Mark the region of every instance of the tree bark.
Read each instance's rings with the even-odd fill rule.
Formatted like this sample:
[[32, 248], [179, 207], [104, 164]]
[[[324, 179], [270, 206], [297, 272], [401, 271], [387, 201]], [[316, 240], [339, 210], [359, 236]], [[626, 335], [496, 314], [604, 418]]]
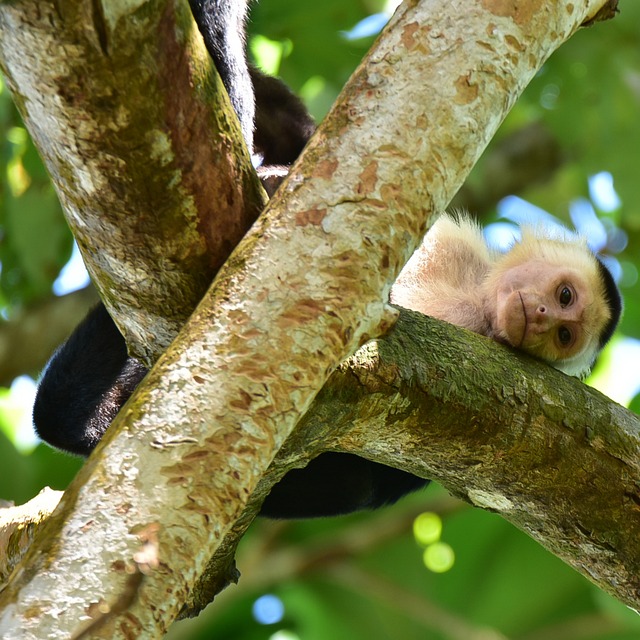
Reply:
[[[384, 304], [390, 285], [432, 218], [452, 197], [511, 105], [547, 56], [585, 21], [593, 20], [605, 1], [547, 3], [537, 0], [512, 4], [491, 0], [461, 1], [444, 4], [431, 1], [404, 4], [354, 76], [277, 199], [241, 243], [174, 344], [155, 367], [64, 496], [59, 507], [1, 595], [0, 631], [4, 637], [159, 637], [176, 616], [212, 556], [238, 524], [244, 506], [275, 455], [336, 365], [366, 340], [385, 331], [394, 316]], [[32, 24], [19, 21], [27, 2], [0, 4], [0, 54], [13, 91], [25, 97], [26, 111], [36, 104], [33, 121], [39, 123], [45, 111], [32, 90], [43, 64], [33, 71], [9, 53], [9, 43], [30, 42]], [[126, 17], [152, 14], [150, 2], [118, 3], [119, 20], [112, 19], [113, 3], [99, 3], [96, 50], [108, 50], [110, 28], [135, 22]], [[87, 183], [68, 179], [62, 203], [79, 221], [92, 206], [96, 180], [105, 170], [116, 175], [128, 166], [115, 164], [91, 172], [89, 196], [76, 201], [74, 189], [83, 190]], [[50, 18], [61, 31], [37, 21], [53, 55], [74, 54], [72, 40], [58, 47], [55, 38], [66, 34], [58, 18], [71, 7], [87, 8], [90, 3], [68, 3]], [[131, 276], [131, 297], [147, 280], [138, 278], [135, 269], [119, 270], [114, 260], [98, 260], [90, 250], [86, 255], [116, 278], [113, 293]], [[147, 319], [161, 314], [154, 291], [143, 289], [138, 298], [155, 311]], [[127, 226], [149, 222], [147, 207], [127, 212]], [[139, 317], [129, 321], [140, 344], [150, 340]], [[388, 439], [379, 459], [398, 461], [397, 446]], [[70, 145], [56, 151], [75, 167], [76, 150]], [[117, 259], [136, 264], [116, 237]], [[169, 242], [171, 259], [178, 260], [186, 248]], [[485, 488], [485, 504], [504, 505]], [[85, 88], [64, 83], [74, 96], [84, 95]], [[156, 340], [161, 343], [171, 331], [164, 325]], [[47, 75], [38, 79], [47, 87], [56, 80]], [[428, 468], [412, 459], [406, 468]], [[101, 239], [113, 243], [113, 227]], [[85, 25], [82, 13], [73, 15]]]
[[206, 290], [217, 271], [266, 203], [227, 97], [191, 17], [187, 3], [176, 0], [125, 0], [118, 2], [22, 0], [18, 2], [0, 2], [0, 67], [32, 138], [44, 160], [94, 283], [126, 338], [131, 351], [150, 364], [165, 350]]

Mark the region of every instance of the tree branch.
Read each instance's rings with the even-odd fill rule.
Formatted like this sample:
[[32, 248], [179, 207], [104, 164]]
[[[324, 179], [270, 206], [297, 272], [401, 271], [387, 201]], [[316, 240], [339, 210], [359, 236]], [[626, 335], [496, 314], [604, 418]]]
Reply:
[[192, 19], [186, 1], [123, 0], [117, 3], [80, 1], [43, 3], [36, 0], [0, 3], [0, 66], [31, 136], [42, 155], [92, 279], [120, 327], [131, 350], [151, 364], [165, 350], [205, 292], [214, 275], [263, 208], [265, 199], [243, 143], [235, 116]]
[[[349, 409], [358, 416], [341, 434], [339, 423], [337, 449], [356, 452], [437, 480], [451, 492], [477, 506], [498, 512], [595, 583], [636, 610], [640, 607], [640, 555], [636, 541], [640, 535], [640, 419], [593, 389], [540, 363], [498, 347], [490, 341], [409, 312], [386, 341], [378, 341], [378, 353], [371, 369], [363, 365], [338, 382], [343, 394], [367, 388], [368, 393]], [[391, 437], [383, 428], [372, 438], [371, 427], [390, 415], [399, 415]], [[415, 395], [419, 388], [430, 400]], [[412, 355], [422, 354], [418, 363]], [[378, 364], [387, 359], [390, 366]]]

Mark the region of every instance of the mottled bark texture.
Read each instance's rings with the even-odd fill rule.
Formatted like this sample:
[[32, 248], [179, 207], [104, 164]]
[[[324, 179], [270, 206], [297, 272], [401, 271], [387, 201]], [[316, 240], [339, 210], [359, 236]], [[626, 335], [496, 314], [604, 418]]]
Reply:
[[49, 2], [27, 1], [0, 3], [0, 69], [50, 174], [69, 223], [97, 288], [127, 339], [130, 349], [151, 364], [164, 351], [211, 283], [212, 278], [264, 206], [264, 195], [253, 170], [223, 86], [215, 74], [186, 2], [167, 0], [125, 0], [116, 3], [85, 0]]
[[[152, 371], [76, 479], [0, 597], [0, 634], [5, 638], [69, 638], [91, 625], [91, 638], [160, 637], [192, 593], [212, 554], [231, 549], [229, 538], [249, 520], [242, 510], [275, 456], [337, 364], [369, 338], [385, 333], [394, 316], [384, 304], [390, 285], [434, 215], [448, 203], [514, 101], [551, 52], [604, 6], [604, 0], [558, 1], [457, 0], [446, 4], [430, 0], [403, 4], [348, 86], [275, 200], [237, 248], [183, 330]], [[154, 19], [159, 31], [174, 35], [185, 6], [144, 0], [115, 2], [58, 2], [49, 27], [39, 18], [50, 4], [19, 2], [0, 4], [0, 56], [11, 87], [34, 122], [47, 126], [48, 106], [37, 98], [60, 84], [42, 71], [44, 66], [23, 64], [15, 52], [36, 45], [31, 38], [46, 38], [49, 57], [75, 59], [77, 41], [64, 39], [64, 22], [71, 12], [97, 38], [93, 51], [105, 53], [123, 29], [131, 56], [119, 73], [128, 68], [133, 88], [141, 54], [132, 25]], [[65, 160], [72, 179], [61, 178], [69, 192], [60, 189], [69, 216], [82, 221], [94, 199], [75, 200], [76, 191], [117, 184], [121, 200], [127, 201], [129, 189], [163, 189], [157, 180], [143, 186], [129, 164], [100, 165], [90, 174], [77, 169], [93, 157], [71, 143], [53, 149]], [[118, 227], [107, 225], [100, 235], [110, 255], [133, 267], [118, 269], [115, 261], [84, 253], [114, 278], [113, 294], [127, 281], [126, 296], [156, 310], [145, 316], [157, 321], [158, 301], [175, 306], [133, 268], [139, 256], [128, 254]], [[163, 260], [163, 244], [158, 245], [159, 282], [171, 282], [175, 263], [189, 264], [191, 245], [182, 243], [183, 226], [170, 217], [169, 260]], [[50, 102], [82, 100], [96, 88], [86, 80], [90, 56], [84, 63], [81, 87], [70, 81]], [[155, 215], [164, 215], [155, 194], [152, 207], [126, 208], [126, 225], [143, 229]], [[135, 141], [147, 143], [143, 161], [154, 160], [172, 138], [151, 128]], [[145, 128], [133, 110], [110, 109], [105, 131], [133, 118]], [[476, 491], [477, 502], [506, 510], [488, 483]], [[402, 437], [395, 446], [390, 435], [375, 450], [392, 461], [406, 442]], [[131, 334], [143, 341], [145, 325], [133, 317]], [[170, 85], [173, 93], [188, 92], [189, 82]], [[104, 101], [113, 98], [112, 84], [102, 84]], [[48, 136], [35, 137], [48, 158]], [[183, 203], [193, 203], [188, 192], [178, 190]], [[450, 456], [467, 455], [464, 448], [451, 448]], [[480, 373], [472, 370], [466, 389]], [[423, 467], [412, 456], [410, 469]], [[194, 195], [195, 211], [204, 204]], [[154, 64], [143, 56], [142, 67]], [[69, 79], [64, 66], [57, 73]]]

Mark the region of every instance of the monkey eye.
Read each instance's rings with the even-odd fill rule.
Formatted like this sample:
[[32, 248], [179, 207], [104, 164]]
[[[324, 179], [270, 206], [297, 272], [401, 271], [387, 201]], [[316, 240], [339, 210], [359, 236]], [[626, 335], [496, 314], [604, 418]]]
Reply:
[[570, 345], [573, 339], [573, 333], [569, 328], [565, 326], [561, 326], [558, 330], [558, 339], [560, 344], [564, 347]]
[[565, 285], [560, 288], [559, 295], [559, 300], [561, 307], [565, 308], [570, 305], [573, 301], [573, 292], [571, 288]]

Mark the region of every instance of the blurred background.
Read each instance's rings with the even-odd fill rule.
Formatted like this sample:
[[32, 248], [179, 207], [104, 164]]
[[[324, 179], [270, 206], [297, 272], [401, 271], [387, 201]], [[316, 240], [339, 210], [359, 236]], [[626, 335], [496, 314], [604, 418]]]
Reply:
[[[175, 624], [168, 637], [174, 640], [202, 638], [249, 640], [433, 639], [438, 640], [637, 640], [640, 636], [640, 619], [498, 516], [472, 509], [435, 486], [379, 513], [296, 523], [256, 521], [239, 551], [240, 585], [228, 589], [198, 619]], [[517, 223], [559, 225], [585, 234], [618, 279], [625, 301], [625, 315], [617, 333], [586, 382], [637, 413], [640, 408], [640, 283], [640, 3], [622, 0], [618, 18], [578, 33], [552, 57], [527, 88], [452, 205], [466, 207], [479, 217], [491, 242], [506, 247], [518, 235]], [[46, 485], [63, 490], [82, 462], [36, 443], [29, 416], [37, 378], [51, 353], [96, 300], [47, 176], [0, 77], [0, 433], [0, 498], [22, 504]], [[280, 75], [305, 101], [319, 122], [391, 13], [395, 4], [381, 0], [264, 0], [254, 6], [249, 27], [251, 56], [265, 71]]]

